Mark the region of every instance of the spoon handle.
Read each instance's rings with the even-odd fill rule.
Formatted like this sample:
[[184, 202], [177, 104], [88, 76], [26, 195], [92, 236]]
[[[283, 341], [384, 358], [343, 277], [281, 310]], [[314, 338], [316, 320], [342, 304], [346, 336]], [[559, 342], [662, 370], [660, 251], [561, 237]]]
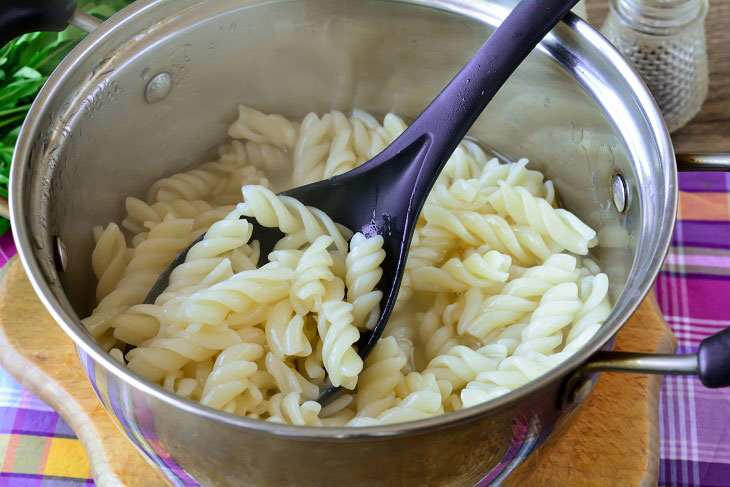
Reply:
[[[416, 160], [420, 160], [420, 167], [414, 181], [411, 202], [424, 202], [443, 166], [486, 106], [514, 71], [541, 40], [566, 14], [578, 0], [522, 0], [511, 12], [459, 73], [398, 139], [384, 151], [382, 160], [388, 160], [405, 149], [416, 146], [425, 148]], [[416, 204], [408, 208], [417, 215], [422, 208]]]
[[[362, 335], [357, 347], [361, 357], [366, 357], [380, 338], [396, 300], [416, 220], [443, 166], [486, 106], [514, 71], [541, 40], [579, 0], [522, 0], [493, 33], [467, 64], [403, 134], [377, 156], [358, 168], [330, 179], [328, 184], [350, 188], [352, 195], [361, 194], [366, 188], [360, 187], [368, 172], [374, 190], [368, 203], [373, 210], [372, 217], [366, 215], [366, 225], [372, 233], [384, 233], [387, 237], [384, 246], [386, 253], [381, 282], [392, 283], [380, 319], [371, 333]], [[343, 205], [329, 205], [330, 215], [337, 221], [353, 221], [347, 218], [350, 205], [343, 201]], [[325, 403], [337, 391], [337, 387], [331, 387], [320, 396], [320, 402]]]

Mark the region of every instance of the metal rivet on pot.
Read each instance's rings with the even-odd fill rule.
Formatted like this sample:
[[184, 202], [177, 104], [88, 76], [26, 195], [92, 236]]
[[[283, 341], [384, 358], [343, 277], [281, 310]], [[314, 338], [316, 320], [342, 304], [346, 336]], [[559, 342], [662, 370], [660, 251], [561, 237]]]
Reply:
[[54, 236], [54, 247], [57, 264], [62, 272], [65, 272], [68, 263], [67, 256], [67, 252], [65, 246], [59, 236]]
[[622, 213], [626, 210], [627, 206], [628, 192], [625, 180], [622, 175], [618, 173], [614, 175], [612, 182], [612, 188], [613, 202], [617, 210]]
[[145, 98], [148, 103], [152, 104], [160, 101], [167, 97], [172, 88], [172, 78], [170, 74], [166, 72], [161, 72], [153, 77], [148, 83], [145, 92]]

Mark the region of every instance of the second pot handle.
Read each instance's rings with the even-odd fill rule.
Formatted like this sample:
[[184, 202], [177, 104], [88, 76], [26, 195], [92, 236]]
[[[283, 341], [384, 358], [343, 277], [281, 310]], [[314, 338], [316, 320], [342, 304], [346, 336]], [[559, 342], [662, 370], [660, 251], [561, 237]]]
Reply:
[[730, 387], [730, 326], [714, 335], [706, 338], [702, 341], [696, 354], [659, 354], [613, 351], [602, 351], [597, 353], [585, 364], [577, 370], [569, 381], [569, 389], [574, 389], [582, 380], [595, 373], [602, 372], [628, 372], [648, 374], [677, 375], [697, 375], [703, 385], [710, 388]]
[[0, 48], [14, 38], [26, 33], [38, 31], [50, 31], [59, 32], [65, 29], [69, 24], [76, 8], [76, 0], [3, 0], [0, 4]]

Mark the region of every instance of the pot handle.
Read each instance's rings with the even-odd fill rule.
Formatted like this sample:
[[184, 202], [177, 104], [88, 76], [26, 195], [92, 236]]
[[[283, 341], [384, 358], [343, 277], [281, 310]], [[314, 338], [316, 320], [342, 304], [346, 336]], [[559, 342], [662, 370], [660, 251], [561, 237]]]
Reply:
[[[69, 25], [73, 25], [89, 33], [96, 29], [102, 21], [91, 15], [76, 9], [77, 5], [76, 0], [1, 0], [0, 5], [0, 48], [16, 37], [26, 33], [41, 31], [48, 31], [59, 32], [65, 30]], [[0, 217], [10, 219], [8, 200], [4, 196], [0, 196]]]
[[[566, 386], [566, 399], [570, 402], [574, 402], [583, 395], [582, 391], [588, 377], [594, 373], [607, 371], [670, 375], [697, 375], [703, 385], [709, 388], [730, 387], [730, 326], [714, 335], [706, 338], [701, 342], [697, 354], [659, 354], [607, 351], [598, 352], [571, 376]], [[717, 171], [730, 171], [730, 153], [703, 153], [699, 154], [676, 154], [677, 170], [698, 172]]]
[[597, 372], [629, 372], [647, 374], [676, 375], [697, 375], [703, 385], [709, 388], [717, 388], [730, 386], [730, 326], [714, 335], [706, 338], [702, 341], [696, 354], [660, 354], [608, 351], [602, 351], [597, 353], [574, 373], [570, 381], [574, 387], [583, 379]]
[[26, 33], [38, 31], [49, 31], [60, 32], [68, 26], [76, 8], [76, 0], [4, 0], [0, 6], [0, 46], [3, 46], [12, 39]]

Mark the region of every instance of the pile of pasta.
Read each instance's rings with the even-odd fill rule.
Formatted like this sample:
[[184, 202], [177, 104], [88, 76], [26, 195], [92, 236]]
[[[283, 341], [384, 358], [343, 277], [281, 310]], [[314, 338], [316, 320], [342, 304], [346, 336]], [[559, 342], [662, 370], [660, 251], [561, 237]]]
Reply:
[[[230, 141], [219, 148], [219, 159], [153, 183], [144, 199], [126, 198], [126, 219], [95, 229], [92, 268], [98, 280], [95, 310], [83, 323], [102, 346], [134, 372], [178, 395], [238, 415], [299, 425], [362, 426], [417, 420], [479, 404], [512, 391], [550, 370], [586, 344], [609, 315], [608, 278], [587, 254], [597, 243], [596, 233], [573, 214], [558, 207], [554, 186], [539, 172], [527, 168], [527, 159], [505, 164], [487, 156], [475, 142], [463, 140], [438, 179], [419, 218], [396, 307], [383, 336], [363, 364], [355, 348], [361, 332], [372, 329], [379, 316], [382, 293], [377, 289], [384, 257], [382, 236], [367, 238], [335, 223], [326, 214], [290, 198], [276, 196], [274, 191], [319, 180], [351, 170], [379, 153], [407, 127], [401, 119], [389, 113], [381, 123], [367, 112], [308, 114], [300, 123], [240, 105], [238, 118], [229, 128]], [[169, 286], [152, 304], [142, 304], [153, 283], [175, 256], [206, 231], [205, 237], [190, 250], [184, 263], [172, 273]], [[278, 227], [284, 235], [259, 268], [261, 248], [251, 237], [253, 220], [266, 227]], [[345, 392], [323, 407], [315, 400], [330, 381]], [[279, 175], [276, 187], [267, 179]]]

